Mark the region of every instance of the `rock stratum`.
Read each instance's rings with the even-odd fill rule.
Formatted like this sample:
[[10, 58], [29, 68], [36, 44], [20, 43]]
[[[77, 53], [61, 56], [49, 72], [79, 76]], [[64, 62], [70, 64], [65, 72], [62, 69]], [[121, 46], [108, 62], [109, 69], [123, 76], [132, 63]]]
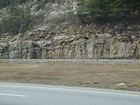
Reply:
[[[123, 23], [107, 23], [102, 25], [98, 25], [95, 23], [81, 25], [77, 23], [76, 17], [74, 15], [78, 6], [78, 2], [74, 0], [57, 0], [52, 3], [47, 3], [43, 9], [36, 10], [37, 4], [37, 0], [32, 1], [21, 5], [25, 8], [30, 8], [30, 13], [33, 15], [43, 15], [43, 19], [42, 17], [41, 20], [38, 20], [38, 24], [35, 25], [28, 30], [24, 33], [20, 33], [16, 35], [11, 35], [8, 33], [2, 34], [0, 38], [0, 59], [140, 59], [140, 20], [138, 19], [136, 24]], [[5, 9], [1, 9], [1, 17], [9, 10]], [[85, 19], [84, 21], [90, 21]]]

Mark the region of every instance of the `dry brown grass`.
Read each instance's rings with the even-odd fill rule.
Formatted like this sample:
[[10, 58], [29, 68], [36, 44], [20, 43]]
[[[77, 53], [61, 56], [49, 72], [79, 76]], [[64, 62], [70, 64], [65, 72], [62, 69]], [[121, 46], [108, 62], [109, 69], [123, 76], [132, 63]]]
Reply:
[[[32, 83], [41, 84], [54, 85], [73, 86], [92, 87], [104, 88], [117, 89], [140, 91], [140, 65], [138, 64], [102, 64], [96, 65], [85, 63], [81, 63], [63, 62], [49, 62], [45, 63], [27, 64], [21, 64], [17, 63], [17, 64], [0, 63], [0, 81], [3, 82], [13, 82]], [[123, 86], [117, 86], [115, 85], [120, 83], [124, 83], [127, 85]]]

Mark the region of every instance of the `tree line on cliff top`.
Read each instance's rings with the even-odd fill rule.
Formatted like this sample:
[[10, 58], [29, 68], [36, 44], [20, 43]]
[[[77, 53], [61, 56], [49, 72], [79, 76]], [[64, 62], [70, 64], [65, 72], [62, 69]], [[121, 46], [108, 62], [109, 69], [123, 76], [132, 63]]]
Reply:
[[140, 16], [140, 0], [79, 0], [81, 1], [80, 8], [79, 8], [77, 16], [78, 16], [81, 21], [83, 18], [90, 17], [94, 20], [104, 21], [113, 20], [130, 19], [135, 17], [136, 16]]

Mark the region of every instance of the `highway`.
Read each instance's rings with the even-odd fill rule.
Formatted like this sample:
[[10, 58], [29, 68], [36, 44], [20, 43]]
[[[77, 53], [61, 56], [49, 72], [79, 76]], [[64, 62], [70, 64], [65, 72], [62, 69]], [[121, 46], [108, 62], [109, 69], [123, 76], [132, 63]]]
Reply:
[[32, 84], [11, 83], [6, 83], [2, 82], [0, 84], [0, 105], [140, 105], [140, 92], [123, 91], [111, 90], [104, 89], [90, 88], [73, 87], [59, 86], [44, 85]]

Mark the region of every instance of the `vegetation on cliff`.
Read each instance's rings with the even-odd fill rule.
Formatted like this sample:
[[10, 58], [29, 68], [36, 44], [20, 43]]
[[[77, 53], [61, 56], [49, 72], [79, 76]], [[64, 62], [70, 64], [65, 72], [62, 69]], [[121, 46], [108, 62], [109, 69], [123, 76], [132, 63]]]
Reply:
[[[5, 7], [12, 4], [21, 4], [26, 2], [30, 0], [0, 0], [0, 7]], [[50, 2], [54, 2], [56, 0], [38, 0], [39, 8], [43, 8], [41, 7], [46, 3]]]
[[90, 18], [89, 17], [93, 19], [94, 20], [104, 21], [113, 20], [117, 20], [128, 19], [128, 20], [135, 17], [136, 16], [140, 15], [140, 1], [138, 0], [81, 0], [81, 4], [77, 15], [82, 22], [83, 20], [83, 18], [88, 18], [86, 17]]
[[[10, 12], [6, 13], [3, 17], [0, 16], [1, 20], [0, 18], [0, 32], [3, 33], [8, 33], [6, 32], [13, 34], [21, 33], [26, 31], [32, 27], [34, 22], [34, 26], [36, 24], [35, 20], [37, 20], [40, 15], [38, 16], [31, 15], [30, 11], [32, 11], [28, 8], [24, 8], [19, 6], [20, 4], [25, 3], [30, 0], [0, 0], [0, 8], [3, 9], [3, 8], [8, 7], [7, 10]], [[50, 2], [54, 2], [54, 0], [38, 0], [37, 2], [38, 6], [37, 4], [37, 10], [38, 10], [44, 7], [46, 3]], [[43, 17], [42, 14], [41, 16]]]
[[20, 3], [24, 3], [28, 1], [29, 0], [0, 0], [0, 7], [5, 7], [12, 4], [18, 3], [22, 4]]
[[[77, 0], [78, 2], [79, 3], [75, 4], [77, 8], [76, 7], [76, 12], [74, 10], [74, 14], [76, 13], [76, 17], [72, 18], [74, 20], [72, 24], [79, 23], [79, 22], [84, 23], [88, 23], [84, 20], [89, 20], [87, 21], [91, 23], [94, 21], [107, 22], [110, 20], [129, 20], [134, 18], [135, 17], [140, 17], [140, 1], [138, 0]], [[59, 0], [37, 0], [36, 3], [38, 4], [31, 4], [35, 1], [23, 0], [0, 0], [0, 8], [2, 9], [6, 7], [5, 11], [6, 10], [10, 12], [8, 14], [7, 12], [4, 16], [0, 16], [0, 32], [2, 33], [6, 33], [6, 32], [14, 34], [16, 34], [20, 32], [24, 32], [34, 25], [36, 25], [37, 22], [34, 21], [39, 20], [38, 18], [41, 18], [41, 22], [42, 21], [44, 17], [43, 15], [45, 14], [44, 12], [40, 12], [38, 16], [33, 14], [31, 14], [31, 8], [22, 8], [22, 6], [27, 7], [26, 4], [29, 5], [31, 5], [27, 3], [30, 2], [32, 3], [30, 4], [36, 8], [35, 6], [37, 5], [37, 11], [47, 11], [49, 10], [44, 10], [44, 8], [46, 5], [46, 3], [52, 3], [57, 1], [58, 4], [61, 1], [61, 2], [65, 2], [65, 0], [63, 1]], [[56, 14], [55, 12], [51, 14]], [[71, 17], [69, 16], [67, 15], [67, 17]], [[73, 14], [69, 14], [72, 15], [74, 15]], [[58, 6], [54, 7], [55, 8]], [[57, 13], [59, 12], [58, 10]], [[78, 22], [77, 20], [78, 18]]]
[[21, 8], [17, 8], [13, 6], [10, 6], [10, 16], [4, 17], [3, 17], [1, 22], [0, 20], [0, 32], [3, 33], [9, 32], [13, 34], [19, 33], [20, 32], [24, 32], [28, 29], [29, 29], [32, 24], [33, 20], [33, 19], [30, 14], [27, 10]]

